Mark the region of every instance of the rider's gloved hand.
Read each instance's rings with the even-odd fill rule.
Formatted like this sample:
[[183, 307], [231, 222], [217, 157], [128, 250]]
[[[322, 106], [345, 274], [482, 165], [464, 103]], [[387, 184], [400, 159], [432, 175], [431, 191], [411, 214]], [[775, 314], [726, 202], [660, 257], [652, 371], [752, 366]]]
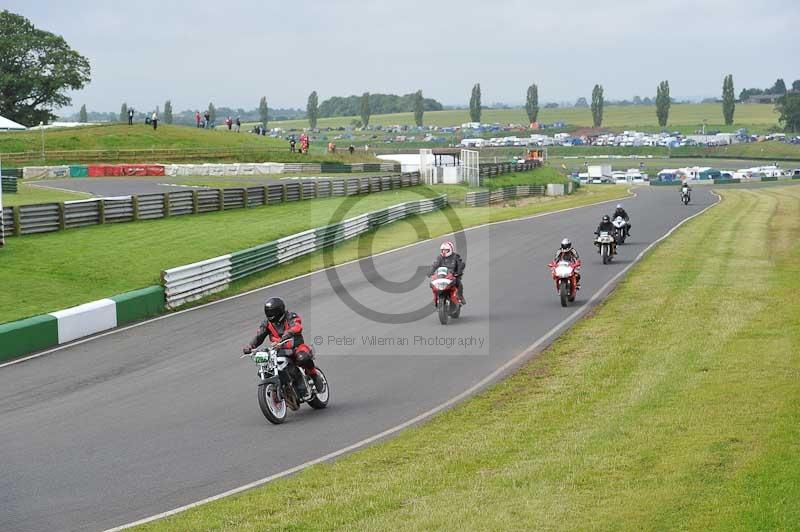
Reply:
[[252, 347], [248, 345], [243, 347], [243, 354], [251, 354], [252, 352]]
[[281, 335], [281, 337], [280, 341], [284, 341], [293, 337], [293, 333], [292, 333], [288, 331]]

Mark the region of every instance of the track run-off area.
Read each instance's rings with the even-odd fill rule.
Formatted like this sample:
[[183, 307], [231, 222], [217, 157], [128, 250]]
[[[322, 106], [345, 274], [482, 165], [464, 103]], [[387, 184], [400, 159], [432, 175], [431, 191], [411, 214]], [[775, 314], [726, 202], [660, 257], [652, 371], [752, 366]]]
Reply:
[[[600, 217], [613, 211], [612, 202], [469, 229], [454, 239], [466, 259], [465, 292], [468, 302], [460, 318], [443, 327], [433, 313], [426, 274], [442, 239], [432, 240], [109, 333], [57, 349], [42, 356], [0, 368], [0, 449], [0, 530], [102, 530], [143, 519], [253, 483], [392, 431], [498, 378], [543, 347], [606, 295], [637, 257], [683, 221], [716, 203], [718, 199], [710, 190], [696, 187], [690, 206], [681, 205], [677, 190], [639, 187], [635, 197], [622, 201], [632, 220], [631, 236], [611, 265], [603, 266], [591, 243]], [[304, 407], [279, 428], [265, 421], [257, 405], [254, 366], [237, 357], [263, 317], [261, 306], [267, 296], [281, 296], [304, 320], [306, 341], [315, 345], [317, 360], [332, 384], [329, 409], [316, 412]], [[547, 266], [561, 238], [569, 236], [583, 259], [583, 288], [573, 306], [561, 308]]]

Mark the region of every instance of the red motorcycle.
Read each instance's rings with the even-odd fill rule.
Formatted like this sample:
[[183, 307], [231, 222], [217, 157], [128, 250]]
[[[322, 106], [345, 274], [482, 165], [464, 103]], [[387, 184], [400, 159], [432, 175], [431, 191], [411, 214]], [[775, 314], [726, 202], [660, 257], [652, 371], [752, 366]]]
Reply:
[[454, 276], [450, 270], [446, 267], [439, 267], [431, 277], [430, 285], [433, 293], [433, 302], [437, 309], [440, 322], [443, 326], [448, 323], [449, 318], [457, 318], [460, 316], [461, 304], [458, 294]]
[[566, 307], [568, 302], [574, 302], [577, 290], [577, 270], [581, 265], [580, 260], [572, 261], [561, 260], [555, 261], [555, 260], [548, 264], [551, 270], [552, 277], [555, 282], [556, 290], [559, 294], [562, 307]]

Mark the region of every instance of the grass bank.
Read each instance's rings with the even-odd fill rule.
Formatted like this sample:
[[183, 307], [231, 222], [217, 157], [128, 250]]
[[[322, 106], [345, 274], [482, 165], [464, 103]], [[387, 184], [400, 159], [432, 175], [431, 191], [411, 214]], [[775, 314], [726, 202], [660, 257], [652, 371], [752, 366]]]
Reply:
[[800, 386], [800, 302], [798, 298], [800, 262], [800, 187], [724, 191], [724, 202], [682, 228], [639, 263], [604, 304], [511, 378], [425, 424], [365, 450], [247, 492], [136, 529], [143, 531], [364, 529], [385, 530], [507, 530], [519, 528], [573, 530], [596, 529], [797, 530], [800, 526]]
[[18, 193], [4, 193], [2, 202], [4, 207], [9, 207], [19, 205], [46, 203], [74, 200], [86, 199], [92, 197], [90, 194], [75, 192], [70, 192], [33, 186], [20, 183], [18, 189]]
[[[10, 238], [2, 252], [3, 267], [0, 271], [0, 285], [12, 288], [0, 291], [0, 323], [60, 309], [158, 283], [161, 270], [239, 250], [311, 228], [328, 224], [345, 198], [334, 198], [308, 201], [193, 216], [180, 216], [167, 219], [95, 226], [55, 233]], [[456, 211], [465, 226], [521, 216], [526, 214], [624, 196], [625, 187], [605, 186], [586, 190], [583, 186], [580, 194], [555, 200], [528, 203], [522, 207], [462, 209]], [[445, 191], [438, 188], [414, 187], [407, 189], [361, 196], [346, 217]], [[318, 269], [320, 262], [299, 259], [285, 267], [269, 270], [266, 275], [255, 275], [234, 288], [239, 291], [278, 279], [285, 279], [309, 268]], [[382, 243], [388, 248], [416, 240], [415, 232], [395, 234]], [[449, 227], [441, 217], [428, 220], [428, 227]], [[409, 228], [405, 223], [386, 228], [400, 227]]]
[[[705, 104], [671, 104], [667, 129], [671, 131], [682, 126], [700, 128], [707, 121], [706, 130], [733, 131], [741, 126], [762, 131], [777, 125], [777, 116], [772, 105], [748, 104], [737, 104], [734, 125], [725, 127], [721, 104]], [[605, 105], [603, 116], [603, 127], [660, 131], [654, 105], [629, 106]], [[540, 108], [538, 122], [550, 124], [559, 121], [573, 126], [590, 127], [593, 123], [590, 108]], [[470, 122], [469, 109], [429, 111], [424, 114], [424, 125], [452, 126]], [[522, 107], [510, 109], [483, 109], [480, 120], [485, 123], [505, 123], [527, 124], [529, 119]], [[383, 126], [400, 125], [415, 125], [413, 113], [371, 115], [370, 124]], [[347, 127], [356, 117], [344, 117], [322, 118], [318, 120], [318, 127]], [[270, 121], [270, 127], [293, 128], [308, 127], [308, 120]]]

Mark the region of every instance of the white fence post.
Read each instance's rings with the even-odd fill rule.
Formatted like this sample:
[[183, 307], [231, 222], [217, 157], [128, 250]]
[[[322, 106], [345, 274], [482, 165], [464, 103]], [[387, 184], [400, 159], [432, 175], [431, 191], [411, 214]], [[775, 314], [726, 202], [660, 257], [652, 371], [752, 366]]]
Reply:
[[430, 185], [435, 184], [437, 180], [435, 176], [434, 157], [431, 149], [420, 149], [420, 175], [424, 183], [425, 184]]

